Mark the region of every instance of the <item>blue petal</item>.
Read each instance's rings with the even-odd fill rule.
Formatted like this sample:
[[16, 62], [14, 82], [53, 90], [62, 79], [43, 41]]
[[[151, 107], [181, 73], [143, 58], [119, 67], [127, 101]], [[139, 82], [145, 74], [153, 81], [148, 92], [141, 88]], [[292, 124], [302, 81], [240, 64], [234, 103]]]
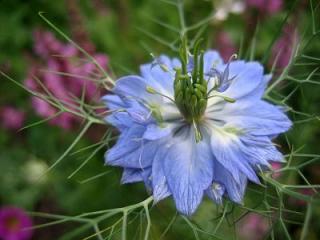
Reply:
[[179, 59], [175, 58], [170, 59], [168, 56], [164, 55], [160, 55], [158, 59], [160, 63], [165, 65], [170, 71], [174, 71], [176, 67], [177, 68], [181, 68], [181, 63]]
[[204, 58], [204, 73], [207, 74], [210, 72], [211, 68], [213, 68], [215, 66], [223, 64], [223, 60], [218, 52], [213, 50], [211, 50], [206, 52], [205, 51]]
[[284, 158], [282, 154], [278, 151], [271, 141], [272, 140], [268, 137], [264, 136], [254, 136], [246, 135], [242, 137], [241, 138], [241, 148], [242, 152], [248, 156], [253, 164], [258, 165], [262, 165], [269, 166], [269, 161], [278, 162], [283, 162]]
[[[225, 95], [232, 98], [237, 99], [244, 97], [250, 94], [264, 81], [263, 68], [258, 62], [250, 62], [238, 61], [234, 61], [230, 63], [229, 70], [229, 78], [234, 78], [228, 89], [224, 93]], [[221, 70], [223, 69], [218, 69]]]
[[154, 122], [154, 120], [150, 111], [150, 110], [143, 105], [135, 101], [131, 100], [126, 103], [127, 104], [125, 108], [121, 108], [116, 111], [113, 112], [105, 118], [106, 121], [115, 126], [120, 130], [121, 130], [126, 127], [130, 127], [135, 123], [143, 124], [147, 124], [153, 122]]
[[109, 94], [104, 96], [103, 96], [101, 100], [105, 103], [108, 109], [113, 110], [117, 110], [122, 109], [127, 107], [127, 106], [120, 97], [116, 95]]
[[151, 178], [151, 168], [149, 167], [147, 168], [139, 168], [141, 169], [133, 168], [124, 168], [122, 177], [121, 182], [122, 184], [133, 183], [137, 182], [144, 181], [145, 185], [146, 186], [148, 191], [152, 191]]
[[268, 75], [264, 75], [263, 80], [261, 82], [249, 97], [257, 99], [261, 99], [263, 96], [268, 85], [268, 84], [272, 78], [272, 74], [266, 74]]
[[155, 140], [163, 138], [171, 134], [174, 126], [174, 124], [168, 124], [168, 125], [163, 127], [158, 124], [154, 123], [148, 125], [146, 130], [144, 133], [143, 138], [149, 140]]
[[133, 119], [131, 118], [127, 112], [113, 112], [112, 114], [108, 115], [105, 119], [105, 121], [116, 127], [121, 131], [123, 131], [128, 128], [132, 126], [134, 123]]
[[240, 175], [240, 180], [239, 182], [235, 181], [235, 180], [230, 172], [219, 163], [215, 161], [214, 180], [215, 181], [216, 181], [223, 184], [226, 190], [227, 194], [231, 200], [238, 203], [242, 203], [243, 198], [244, 194], [247, 184], [247, 177], [243, 174]]
[[152, 184], [154, 201], [157, 202], [171, 195], [171, 193], [168, 187], [166, 178], [164, 173], [163, 166], [163, 161], [167, 155], [165, 146], [164, 148], [159, 148], [154, 159], [152, 167]]
[[186, 126], [180, 130], [172, 140], [168, 141], [169, 143], [173, 143], [168, 149], [168, 153], [163, 161], [164, 170], [168, 185], [176, 204], [177, 209], [182, 213], [188, 215], [192, 214], [196, 210], [202, 199], [204, 190], [208, 188], [212, 181], [213, 173], [213, 164], [212, 155], [210, 149], [208, 136], [204, 137], [204, 139], [198, 143], [196, 143], [194, 130], [188, 126]]
[[254, 170], [251, 165], [250, 159], [242, 152], [239, 146], [239, 141], [238, 137], [234, 136], [231, 134], [223, 134], [216, 130], [212, 132], [211, 139], [211, 145], [213, 154], [218, 162], [231, 173], [236, 182], [240, 183], [240, 175], [245, 174], [252, 182], [260, 183], [260, 182]]
[[141, 169], [141, 175], [144, 181], [146, 187], [149, 192], [152, 192], [152, 178], [151, 174], [152, 172], [152, 168], [150, 167], [146, 168]]
[[212, 199], [212, 200], [218, 204], [222, 204], [222, 198], [225, 192], [225, 185], [224, 187], [223, 183], [213, 182], [213, 183], [206, 191], [207, 196]]
[[151, 113], [147, 108], [143, 107], [133, 107], [126, 109], [126, 110], [130, 116], [135, 122], [140, 123], [146, 124], [153, 121], [153, 119]]
[[122, 132], [116, 144], [110, 150], [106, 152], [105, 158], [107, 163], [114, 166], [120, 166], [128, 168], [144, 168], [150, 166], [152, 163], [153, 158], [158, 146], [156, 142], [152, 142], [148, 141], [142, 139], [145, 129], [145, 127], [137, 124]]
[[146, 91], [147, 86], [145, 79], [139, 76], [133, 75], [129, 75], [131, 76], [127, 76], [123, 77], [116, 81], [116, 84], [114, 88], [113, 87], [113, 92], [118, 95], [128, 99], [128, 100], [145, 101], [149, 102], [149, 103], [153, 102], [157, 102], [161, 101], [161, 97], [155, 94], [151, 94]]
[[141, 125], [135, 124], [133, 124], [132, 127], [127, 129], [122, 132], [118, 139], [116, 144], [107, 152], [108, 158], [108, 160], [113, 159], [119, 158], [124, 155], [140, 147], [141, 145], [141, 140], [139, 140], [143, 134], [145, 130], [145, 127]]
[[231, 104], [226, 104], [224, 109], [219, 112], [212, 113], [212, 116], [229, 124], [242, 129], [253, 135], [266, 135], [270, 136], [285, 132], [290, 128], [292, 124], [288, 117], [277, 107], [262, 100], [258, 101], [243, 101], [239, 100], [238, 102]]
[[131, 183], [142, 181], [143, 181], [142, 175], [141, 174], [142, 170], [141, 169], [129, 168], [124, 168], [121, 181], [122, 184]]
[[[140, 67], [141, 74], [144, 78], [146, 83], [147, 84], [163, 94], [167, 95], [171, 97], [173, 96], [173, 90], [174, 72], [174, 68], [178, 66], [180, 66], [180, 62], [176, 59], [171, 60], [171, 59], [166, 56], [162, 55], [157, 59], [157, 62], [159, 63], [155, 63], [145, 64]], [[168, 71], [165, 71], [165, 70], [161, 68], [160, 64], [162, 64], [166, 67]]]
[[[133, 143], [124, 144], [120, 147], [115, 146], [110, 150], [106, 153], [106, 159], [107, 163], [114, 166], [118, 166], [132, 168], [143, 168], [151, 166], [157, 150], [159, 146], [157, 142], [153, 142], [142, 140], [137, 142], [138, 146], [134, 148], [136, 145]], [[121, 155], [117, 150], [121, 148], [126, 150], [121, 150]]]

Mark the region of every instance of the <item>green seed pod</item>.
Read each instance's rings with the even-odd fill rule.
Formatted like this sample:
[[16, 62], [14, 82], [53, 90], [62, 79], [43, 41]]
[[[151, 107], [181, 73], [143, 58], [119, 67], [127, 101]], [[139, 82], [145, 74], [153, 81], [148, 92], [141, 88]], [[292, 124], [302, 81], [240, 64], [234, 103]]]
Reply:
[[192, 95], [191, 99], [191, 103], [192, 107], [196, 107], [197, 105], [198, 100], [197, 99], [196, 95]]
[[198, 89], [203, 93], [206, 94], [207, 90], [206, 86], [205, 86], [202, 84], [197, 84], [196, 82], [195, 87]]
[[203, 93], [197, 88], [195, 88], [194, 91], [196, 95], [198, 98], [199, 99], [203, 99], [204, 97]]
[[[204, 51], [201, 51], [200, 47], [202, 40], [200, 39], [196, 40], [193, 50], [193, 59], [194, 63], [192, 72], [187, 72], [187, 66], [189, 59], [189, 54], [187, 46], [186, 40], [187, 39], [183, 38], [180, 50], [180, 56], [182, 65], [182, 69], [175, 69], [176, 71], [174, 85], [174, 91], [175, 101], [178, 108], [181, 113], [184, 117], [187, 122], [193, 122], [195, 127], [197, 126], [197, 122], [200, 121], [203, 114], [206, 108], [207, 104], [207, 82], [204, 78]], [[196, 137], [199, 140], [201, 136], [199, 130]]]
[[199, 100], [199, 104], [198, 104], [201, 110], [204, 111], [206, 107], [207, 103], [208, 102], [204, 99], [200, 99], [202, 100]]

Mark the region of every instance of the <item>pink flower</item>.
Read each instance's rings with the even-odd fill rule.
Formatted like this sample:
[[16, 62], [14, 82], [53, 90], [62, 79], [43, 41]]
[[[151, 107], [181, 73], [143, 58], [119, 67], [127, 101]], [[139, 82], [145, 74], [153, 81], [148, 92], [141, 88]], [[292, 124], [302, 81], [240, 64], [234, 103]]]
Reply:
[[270, 65], [272, 65], [276, 60], [276, 66], [278, 69], [282, 69], [286, 67], [287, 66], [289, 62], [297, 41], [298, 37], [297, 31], [294, 25], [295, 24], [287, 24], [284, 28], [282, 34], [278, 40], [277, 40], [272, 49], [272, 55]]
[[219, 51], [222, 57], [225, 61], [228, 61], [233, 54], [237, 51], [235, 46], [232, 40], [227, 32], [221, 31], [216, 35], [216, 47]]
[[[272, 162], [271, 164], [272, 170], [276, 171], [277, 170], [281, 169], [282, 167], [281, 163], [277, 162]], [[280, 177], [281, 176], [281, 172], [274, 172], [272, 175], [273, 178], [276, 179]]]
[[243, 218], [240, 222], [238, 226], [238, 230], [239, 234], [242, 237], [239, 239], [254, 240], [260, 240], [264, 239], [264, 235], [268, 232], [269, 228], [269, 226], [268, 219], [262, 216], [255, 213], [249, 213], [248, 215]]
[[267, 14], [273, 14], [278, 12], [282, 9], [283, 1], [284, 0], [246, 0], [246, 3], [248, 7], [251, 7], [256, 8], [261, 12]]
[[25, 118], [25, 113], [13, 107], [8, 106], [4, 106], [0, 111], [0, 115], [1, 123], [2, 127], [9, 129], [14, 130], [20, 129], [23, 125]]
[[[293, 198], [295, 197], [290, 197], [289, 200], [292, 205], [296, 205], [302, 207], [307, 205], [307, 201], [301, 199]], [[316, 194], [314, 190], [311, 188], [306, 188], [302, 189], [299, 189], [298, 191], [299, 193], [304, 195], [307, 196], [312, 196]]]
[[27, 228], [33, 227], [32, 226], [32, 221], [30, 217], [21, 209], [16, 207], [6, 206], [7, 207], [2, 207], [0, 210], [0, 239], [5, 240], [26, 240], [31, 239], [32, 234], [32, 230]]
[[[70, 44], [66, 44], [56, 39], [51, 32], [36, 31], [34, 35], [35, 41], [35, 52], [41, 60], [41, 64], [35, 64], [30, 68], [28, 77], [25, 81], [25, 85], [31, 90], [40, 93], [47, 94], [38, 82], [34, 78], [35, 75], [50, 93], [55, 98], [70, 108], [71, 104], [74, 111], [78, 106], [74, 98], [80, 99], [84, 91], [85, 94], [85, 103], [96, 102], [100, 99], [100, 91], [92, 79], [97, 79], [101, 76], [95, 64], [86, 60], [82, 53], [77, 48]], [[59, 111], [57, 109], [45, 101], [36, 97], [32, 97], [32, 105], [37, 113], [43, 118], [47, 118], [51, 117]], [[70, 129], [82, 120], [70, 113], [63, 112], [49, 122], [65, 129]], [[106, 69], [108, 60], [104, 54], [91, 53], [91, 54], [102, 68]]]

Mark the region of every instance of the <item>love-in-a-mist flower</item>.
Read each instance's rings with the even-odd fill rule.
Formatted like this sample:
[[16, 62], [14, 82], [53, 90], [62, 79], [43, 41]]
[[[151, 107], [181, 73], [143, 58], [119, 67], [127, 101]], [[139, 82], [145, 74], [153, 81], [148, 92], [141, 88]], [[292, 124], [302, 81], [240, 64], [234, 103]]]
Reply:
[[264, 75], [263, 67], [257, 62], [233, 61], [225, 63], [216, 51], [203, 52], [199, 50], [199, 43], [195, 45], [192, 56], [184, 43], [180, 51], [180, 60], [161, 56], [155, 62], [141, 66], [141, 76], [126, 76], [118, 80], [112, 90], [114, 94], [102, 97], [106, 104], [113, 113], [106, 117], [106, 121], [115, 126], [121, 132], [117, 143], [105, 154], [106, 164], [123, 167], [122, 183], [143, 181], [152, 194], [156, 202], [172, 195], [178, 210], [187, 216], [195, 212], [205, 194], [217, 203], [221, 203], [224, 196], [237, 203], [242, 202], [248, 180], [259, 183], [256, 172], [270, 168], [269, 161], [282, 161], [283, 157], [273, 144], [272, 139], [280, 133], [287, 131], [292, 124], [280, 108], [262, 100], [267, 83], [271, 79], [271, 75]]

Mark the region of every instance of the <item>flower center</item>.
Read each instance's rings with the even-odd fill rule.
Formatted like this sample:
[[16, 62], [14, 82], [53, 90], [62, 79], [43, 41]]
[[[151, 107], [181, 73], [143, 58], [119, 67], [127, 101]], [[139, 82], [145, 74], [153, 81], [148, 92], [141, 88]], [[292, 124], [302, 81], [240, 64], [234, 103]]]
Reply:
[[[176, 69], [174, 84], [174, 99], [177, 106], [179, 110], [186, 120], [187, 122], [197, 124], [201, 119], [204, 113], [207, 106], [207, 82], [204, 78], [204, 52], [199, 50], [200, 46], [201, 40], [197, 41], [194, 48], [193, 53], [193, 65], [189, 62], [190, 60], [186, 40], [183, 40], [182, 45], [180, 49], [180, 55], [182, 67]], [[188, 73], [188, 66], [192, 65], [192, 71]]]
[[[202, 135], [200, 131], [202, 120], [207, 107], [208, 101], [209, 98], [216, 97], [222, 98], [226, 102], [234, 103], [235, 99], [229, 97], [221, 94], [228, 86], [234, 78], [229, 79], [229, 64], [232, 59], [237, 57], [235, 54], [231, 56], [224, 71], [220, 72], [214, 65], [210, 68], [210, 71], [205, 73], [208, 78], [208, 80], [204, 78], [204, 51], [200, 50], [201, 38], [195, 42], [192, 55], [189, 53], [186, 39], [184, 36], [180, 49], [181, 68], [175, 68], [174, 91], [174, 99], [161, 93], [149, 86], [146, 86], [146, 91], [151, 94], [157, 94], [170, 100], [175, 103], [179, 111], [184, 118], [186, 122], [194, 127], [196, 143], [202, 140]], [[151, 111], [154, 118], [161, 124], [162, 120], [161, 113], [158, 108], [150, 105], [148, 106]], [[167, 73], [168, 68], [159, 62], [155, 62]], [[213, 81], [211, 89], [208, 90], [208, 81]]]
[[20, 221], [15, 217], [7, 217], [9, 218], [5, 219], [5, 224], [6, 228], [10, 230], [11, 231], [15, 231], [19, 229], [20, 227]]

